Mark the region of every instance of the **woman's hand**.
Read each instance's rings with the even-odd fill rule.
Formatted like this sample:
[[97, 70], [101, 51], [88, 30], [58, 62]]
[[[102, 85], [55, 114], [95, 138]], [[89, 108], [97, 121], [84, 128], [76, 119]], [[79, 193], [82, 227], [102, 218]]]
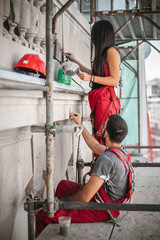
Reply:
[[66, 58], [73, 62], [76, 62], [76, 59], [72, 53], [65, 53]]
[[[90, 69], [85, 66], [80, 62], [76, 59], [72, 53], [66, 52], [65, 55], [70, 61], [75, 63], [79, 65], [81, 71], [86, 73], [91, 74], [91, 69]], [[87, 81], [89, 80], [84, 80]]]
[[79, 78], [84, 81], [90, 81], [91, 77], [91, 75], [84, 72], [79, 72], [78, 75]]
[[70, 115], [73, 119], [76, 124], [82, 125], [82, 119], [80, 114], [76, 112], [72, 112], [71, 114], [70, 112]]

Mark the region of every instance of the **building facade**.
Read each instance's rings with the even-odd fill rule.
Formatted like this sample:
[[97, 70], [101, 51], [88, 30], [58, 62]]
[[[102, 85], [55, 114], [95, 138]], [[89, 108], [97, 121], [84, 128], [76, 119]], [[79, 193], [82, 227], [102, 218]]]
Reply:
[[[24, 211], [24, 202], [26, 198], [26, 187], [31, 180], [33, 180], [32, 187], [36, 189], [42, 196], [46, 197], [46, 189], [42, 171], [46, 169], [46, 154], [45, 133], [34, 133], [30, 130], [33, 125], [44, 126], [46, 122], [46, 103], [45, 92], [42, 90], [46, 83], [46, 79], [29, 76], [15, 71], [15, 64], [26, 54], [38, 54], [41, 59], [46, 62], [45, 49], [46, 44], [45, 33], [45, 18], [46, 10], [45, 1], [11, 0], [0, 1], [0, 50], [1, 54], [0, 63], [0, 114], [1, 118], [0, 123], [0, 193], [0, 239], [10, 240], [27, 239], [27, 212]], [[88, 117], [90, 112], [87, 94], [84, 90], [72, 81], [70, 85], [61, 84], [57, 82], [58, 71], [61, 67], [59, 61], [65, 61], [64, 52], [72, 52], [84, 64], [90, 68], [90, 28], [89, 24], [81, 14], [73, 3], [68, 10], [58, 18], [53, 42], [54, 48], [54, 57], [59, 60], [54, 60], [53, 65], [54, 70], [53, 81], [54, 90], [53, 97], [53, 121], [61, 125], [72, 124], [69, 116], [70, 112], [75, 111], [82, 113], [84, 117]], [[54, 161], [54, 184], [55, 188], [60, 180], [66, 178], [66, 170], [69, 179], [76, 181], [76, 172], [75, 167], [77, 156], [78, 137], [71, 133], [59, 133], [54, 138], [54, 145], [53, 149]], [[87, 149], [82, 139], [80, 143], [81, 154], [82, 158], [87, 161], [92, 160], [92, 155], [91, 151]], [[53, 15], [65, 4], [65, 0], [54, 1]], [[84, 89], [89, 89], [88, 85], [81, 82], [77, 77], [73, 77]], [[91, 130], [91, 123], [86, 119], [85, 125]], [[85, 147], [86, 151], [82, 151]]]
[[[152, 80], [147, 82], [147, 87], [148, 105], [148, 109], [150, 121], [151, 135], [152, 145], [155, 146], [160, 146], [160, 79], [154, 79]], [[159, 149], [153, 151], [153, 156], [154, 162], [159, 162], [160, 154], [160, 153]]]

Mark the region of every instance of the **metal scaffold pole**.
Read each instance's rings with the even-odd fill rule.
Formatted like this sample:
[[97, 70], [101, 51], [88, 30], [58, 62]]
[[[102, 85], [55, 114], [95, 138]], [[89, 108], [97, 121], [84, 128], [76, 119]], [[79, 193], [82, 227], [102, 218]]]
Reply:
[[49, 89], [49, 90], [46, 95], [46, 159], [47, 179], [47, 213], [48, 217], [54, 217], [54, 187], [53, 176], [54, 171], [53, 150], [53, 135], [50, 130], [51, 129], [51, 125], [53, 125], [53, 39], [52, 28], [53, 8], [53, 0], [47, 0], [46, 3], [46, 75], [47, 85]]

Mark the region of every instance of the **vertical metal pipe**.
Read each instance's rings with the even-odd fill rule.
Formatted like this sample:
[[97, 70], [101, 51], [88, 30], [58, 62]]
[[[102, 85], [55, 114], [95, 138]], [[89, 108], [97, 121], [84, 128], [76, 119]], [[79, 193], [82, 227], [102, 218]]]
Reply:
[[83, 13], [83, 5], [82, 0], [80, 0], [80, 4], [79, 2], [80, 6], [79, 4], [80, 10], [80, 12]]
[[113, 11], [114, 7], [114, 2], [115, 1], [111, 0], [111, 11]]
[[[137, 40], [137, 47], [138, 45], [137, 50], [137, 85], [138, 99], [138, 144], [140, 147], [141, 142], [140, 144], [140, 85], [139, 76], [140, 78], [139, 71], [139, 43]], [[140, 153], [140, 150], [139, 151]]]
[[126, 0], [126, 9], [129, 10], [129, 2], [130, 1]]
[[94, 0], [90, 0], [90, 24], [94, 23], [95, 18], [94, 15], [95, 9]]
[[48, 217], [54, 217], [54, 187], [53, 176], [54, 171], [53, 150], [53, 136], [51, 132], [50, 131], [50, 126], [53, 125], [53, 41], [52, 28], [53, 8], [53, 0], [47, 0], [46, 3], [46, 77], [47, 85], [49, 89], [46, 96], [46, 160], [47, 180], [47, 213]]
[[26, 207], [26, 211], [28, 212], [28, 240], [34, 240], [35, 238], [35, 210], [34, 208], [35, 200], [31, 198], [29, 198], [26, 200], [26, 204], [23, 206]]
[[83, 160], [81, 159], [81, 155], [79, 155], [79, 158], [77, 162], [77, 167], [78, 179], [78, 183], [83, 183], [83, 168], [84, 168], [83, 164]]

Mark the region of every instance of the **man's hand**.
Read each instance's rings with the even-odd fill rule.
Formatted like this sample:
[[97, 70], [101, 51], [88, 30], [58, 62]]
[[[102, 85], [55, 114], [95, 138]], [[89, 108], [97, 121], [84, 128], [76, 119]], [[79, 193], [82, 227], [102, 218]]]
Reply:
[[71, 114], [70, 112], [70, 115], [73, 119], [76, 124], [82, 125], [82, 119], [80, 114], [76, 112], [72, 112]]
[[[95, 153], [99, 155], [101, 155], [106, 149], [106, 147], [98, 142], [87, 130], [84, 126], [84, 128], [82, 134], [83, 137], [86, 143], [91, 150]], [[82, 122], [81, 115], [76, 112], [72, 112], [70, 115], [73, 119], [75, 123], [83, 126]]]

